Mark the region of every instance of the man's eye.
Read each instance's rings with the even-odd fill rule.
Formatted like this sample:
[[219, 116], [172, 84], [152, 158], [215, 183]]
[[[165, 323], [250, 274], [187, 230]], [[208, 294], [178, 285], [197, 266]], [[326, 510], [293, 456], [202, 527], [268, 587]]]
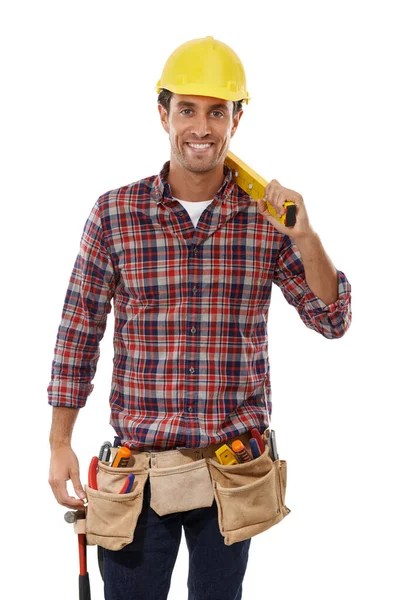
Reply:
[[219, 116], [217, 117], [222, 117], [225, 115], [220, 111], [213, 111], [213, 114]]
[[181, 114], [187, 113], [191, 112], [191, 109], [183, 109], [181, 112]]

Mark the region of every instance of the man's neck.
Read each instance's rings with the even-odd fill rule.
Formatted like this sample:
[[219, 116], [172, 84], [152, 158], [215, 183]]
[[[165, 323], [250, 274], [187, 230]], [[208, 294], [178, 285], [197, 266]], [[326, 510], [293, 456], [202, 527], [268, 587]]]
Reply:
[[223, 183], [224, 177], [223, 165], [222, 163], [211, 171], [197, 173], [189, 171], [172, 160], [170, 162], [170, 169], [167, 178], [173, 196], [179, 199], [195, 202], [212, 199]]

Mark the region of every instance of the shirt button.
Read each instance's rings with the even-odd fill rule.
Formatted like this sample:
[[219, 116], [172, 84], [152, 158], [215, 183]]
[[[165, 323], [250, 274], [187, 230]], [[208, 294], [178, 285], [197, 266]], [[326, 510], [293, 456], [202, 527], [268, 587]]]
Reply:
[[191, 329], [191, 333], [193, 333], [193, 334], [197, 332], [195, 331], [197, 331], [195, 327], [192, 327]]
[[190, 405], [187, 409], [187, 411], [191, 413], [192, 411], [193, 413], [193, 409]]
[[195, 373], [195, 370], [192, 366], [189, 370], [189, 371], [191, 374]]
[[196, 294], [198, 290], [196, 286], [195, 286], [192, 288], [193, 294]]
[[196, 255], [197, 255], [198, 251], [198, 248], [194, 248], [193, 250], [193, 254]]

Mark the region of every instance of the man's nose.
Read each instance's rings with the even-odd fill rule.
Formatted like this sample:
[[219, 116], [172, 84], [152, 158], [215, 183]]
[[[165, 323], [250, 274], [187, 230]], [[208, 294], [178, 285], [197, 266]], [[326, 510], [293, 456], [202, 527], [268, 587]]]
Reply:
[[191, 122], [191, 133], [197, 137], [202, 138], [211, 133], [211, 129], [209, 121], [206, 116], [197, 115], [195, 119]]

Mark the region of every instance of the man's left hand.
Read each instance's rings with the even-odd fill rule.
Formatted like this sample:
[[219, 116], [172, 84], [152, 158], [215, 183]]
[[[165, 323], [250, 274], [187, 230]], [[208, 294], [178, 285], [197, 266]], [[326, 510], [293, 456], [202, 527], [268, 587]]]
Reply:
[[[303, 237], [313, 232], [309, 222], [307, 213], [302, 196], [293, 190], [284, 187], [275, 179], [266, 185], [264, 199], [258, 200], [258, 210], [278, 231], [289, 236], [294, 239]], [[292, 201], [296, 206], [296, 224], [292, 227], [286, 227], [269, 213], [267, 206], [266, 201], [270, 203], [276, 211], [279, 218], [285, 213], [284, 201]]]

